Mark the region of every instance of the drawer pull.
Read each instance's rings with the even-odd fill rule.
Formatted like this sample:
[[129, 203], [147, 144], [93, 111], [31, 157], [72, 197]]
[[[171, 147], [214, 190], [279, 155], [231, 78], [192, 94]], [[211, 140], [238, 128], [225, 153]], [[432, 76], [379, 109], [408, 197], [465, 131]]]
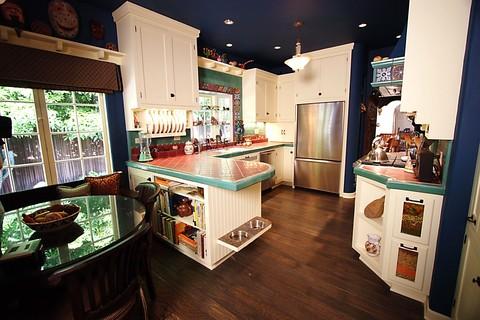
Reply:
[[406, 197], [406, 201], [420, 203], [424, 203], [424, 200], [422, 199], [418, 200], [412, 199], [408, 197]]
[[400, 247], [401, 247], [408, 250], [416, 251], [419, 249], [415, 246], [413, 247], [407, 246], [402, 243], [401, 242]]

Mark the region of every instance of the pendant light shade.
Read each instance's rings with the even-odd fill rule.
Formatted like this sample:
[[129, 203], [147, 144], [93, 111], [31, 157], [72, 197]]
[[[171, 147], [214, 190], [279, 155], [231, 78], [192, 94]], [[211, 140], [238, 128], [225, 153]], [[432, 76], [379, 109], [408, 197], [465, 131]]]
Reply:
[[297, 42], [296, 46], [297, 50], [297, 53], [291, 58], [286, 60], [285, 63], [287, 65], [294, 71], [298, 71], [304, 69], [305, 66], [309, 63], [310, 59], [310, 58], [306, 56], [302, 56], [300, 52], [301, 48], [301, 46], [300, 42]]
[[304, 56], [301, 55], [301, 44], [300, 37], [299, 32], [300, 34], [300, 28], [303, 24], [302, 22], [298, 21], [296, 22], [295, 22], [294, 26], [297, 30], [298, 34], [298, 36], [296, 44], [295, 55], [291, 58], [286, 60], [285, 63], [287, 65], [294, 71], [298, 71], [304, 69], [307, 64], [309, 63], [310, 59], [310, 57]]

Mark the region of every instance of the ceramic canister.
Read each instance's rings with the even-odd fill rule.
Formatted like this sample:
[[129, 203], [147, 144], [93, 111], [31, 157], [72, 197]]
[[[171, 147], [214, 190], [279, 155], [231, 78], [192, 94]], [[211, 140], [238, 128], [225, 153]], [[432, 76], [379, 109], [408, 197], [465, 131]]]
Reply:
[[375, 234], [367, 234], [368, 239], [365, 243], [365, 248], [369, 256], [378, 256], [380, 253], [380, 246], [381, 248], [380, 242], [381, 238], [379, 235]]
[[190, 155], [193, 154], [194, 150], [194, 149], [193, 145], [191, 141], [187, 141], [185, 144], [184, 151], [186, 155]]

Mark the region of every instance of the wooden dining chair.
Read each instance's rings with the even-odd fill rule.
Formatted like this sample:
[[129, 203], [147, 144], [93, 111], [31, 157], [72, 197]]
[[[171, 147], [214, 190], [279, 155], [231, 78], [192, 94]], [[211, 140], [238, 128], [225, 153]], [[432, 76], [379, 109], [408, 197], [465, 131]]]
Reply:
[[157, 202], [158, 196], [161, 190], [161, 186], [154, 182], [142, 182], [136, 186], [135, 191], [137, 192], [136, 199], [143, 203], [146, 209], [145, 218], [146, 222], [151, 222], [152, 217], [155, 212], [157, 208]]
[[57, 285], [66, 289], [68, 299], [71, 306], [72, 315], [75, 320], [94, 319], [124, 319], [130, 316], [141, 303], [144, 320], [149, 318], [147, 301], [143, 287], [146, 270], [145, 264], [140, 262], [146, 260], [149, 265], [149, 248], [151, 235], [150, 224], [145, 223], [139, 230], [118, 244], [83, 261], [61, 270], [54, 272], [49, 278], [49, 282], [53, 285]]

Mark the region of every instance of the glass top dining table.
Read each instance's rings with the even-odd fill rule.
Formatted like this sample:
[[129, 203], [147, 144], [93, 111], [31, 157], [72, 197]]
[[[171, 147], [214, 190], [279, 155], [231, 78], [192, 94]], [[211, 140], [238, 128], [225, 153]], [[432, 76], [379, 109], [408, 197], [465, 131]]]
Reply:
[[[88, 256], [100, 252], [129, 235], [139, 227], [144, 222], [145, 208], [142, 203], [135, 199], [121, 196], [86, 196], [82, 197], [69, 198], [41, 203], [3, 213], [3, 224], [0, 214], [0, 247], [3, 253], [11, 245], [33, 239], [41, 239], [45, 258], [41, 269], [45, 271], [52, 271], [82, 260]], [[37, 210], [57, 203], [66, 204], [77, 204], [80, 208], [80, 212], [74, 223], [67, 227], [58, 231], [43, 233], [36, 232], [23, 223], [22, 215], [32, 213]]]

